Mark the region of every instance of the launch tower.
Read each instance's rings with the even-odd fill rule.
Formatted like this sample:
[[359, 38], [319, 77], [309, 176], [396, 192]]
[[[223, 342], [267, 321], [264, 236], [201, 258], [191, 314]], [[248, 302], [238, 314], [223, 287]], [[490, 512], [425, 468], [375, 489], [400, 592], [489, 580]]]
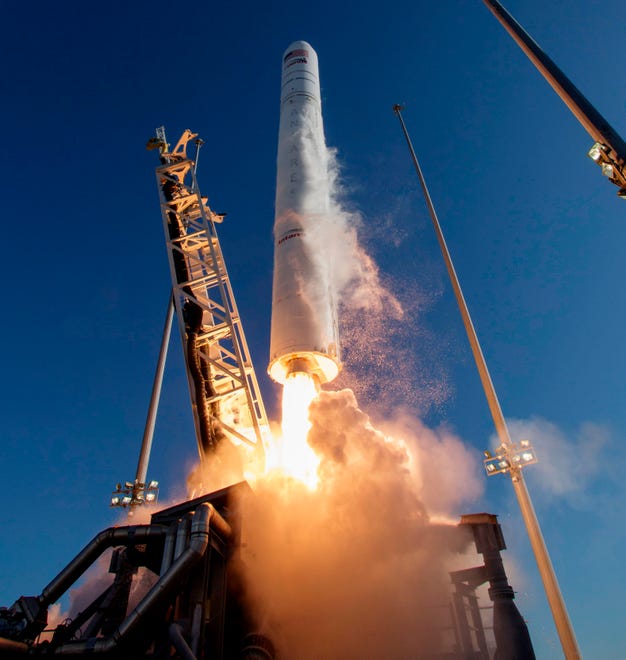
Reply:
[[[263, 434], [268, 425], [263, 403], [216, 230], [216, 223], [222, 222], [223, 216], [214, 213], [200, 192], [196, 177], [196, 162], [187, 156], [187, 145], [198, 136], [186, 129], [173, 151], [169, 151], [163, 129], [159, 129], [156, 143], [160, 150], [162, 164], [156, 171], [165, 236], [173, 287], [173, 295], [186, 364], [200, 458], [205, 459], [224, 439], [239, 447], [248, 447], [258, 460], [263, 457]], [[202, 141], [195, 140], [198, 149]]]

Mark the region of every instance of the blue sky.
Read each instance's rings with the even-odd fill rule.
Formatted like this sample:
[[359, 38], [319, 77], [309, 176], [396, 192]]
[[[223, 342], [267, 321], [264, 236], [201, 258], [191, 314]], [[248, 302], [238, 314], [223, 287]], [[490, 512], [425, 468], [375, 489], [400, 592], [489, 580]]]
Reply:
[[[169, 276], [154, 176], [155, 155], [143, 149], [155, 127], [164, 124], [172, 141], [188, 126], [205, 140], [199, 169], [201, 188], [215, 211], [229, 213], [219, 234], [268, 410], [276, 417], [278, 391], [266, 378], [271, 290], [273, 208], [281, 53], [292, 40], [307, 39], [319, 53], [326, 141], [338, 149], [349, 204], [364, 215], [363, 235], [384, 273], [423, 302], [414, 338], [407, 345], [425, 367], [408, 385], [416, 390], [439, 378], [450, 387], [446, 401], [419, 411], [430, 426], [446, 424], [478, 452], [490, 444], [492, 425], [426, 211], [392, 105], [399, 101], [423, 168], [506, 416], [523, 422], [544, 461], [528, 471], [528, 481], [584, 656], [621, 659], [626, 653], [622, 614], [624, 523], [624, 371], [626, 205], [585, 154], [593, 142], [479, 0], [436, 2], [318, 2], [315, 6], [269, 3], [171, 5], [164, 3], [7, 3], [2, 44], [3, 206], [3, 287], [0, 473], [4, 490], [0, 604], [9, 605], [19, 594], [36, 594], [94, 533], [116, 519], [107, 505], [110, 488], [134, 475], [169, 289]], [[505, 5], [622, 135], [626, 135], [622, 5], [614, 0], [598, 4], [572, 0], [509, 0]], [[495, 477], [487, 483], [484, 498], [461, 512], [485, 509], [499, 514], [519, 578], [518, 604], [528, 623], [539, 657], [558, 657], [558, 643], [507, 479]], [[163, 496], [173, 497], [196, 452], [179, 342], [172, 342], [150, 476], [161, 480]], [[373, 377], [388, 378], [392, 363]]]

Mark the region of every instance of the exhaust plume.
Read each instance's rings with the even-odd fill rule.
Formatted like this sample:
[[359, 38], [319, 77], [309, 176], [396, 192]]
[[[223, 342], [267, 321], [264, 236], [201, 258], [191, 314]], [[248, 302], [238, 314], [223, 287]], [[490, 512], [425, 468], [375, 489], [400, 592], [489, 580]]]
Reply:
[[[436, 499], [437, 483], [416, 479], [415, 462], [407, 448], [408, 440], [390, 437], [375, 429], [349, 389], [336, 392], [323, 391], [311, 405], [309, 443], [319, 457], [319, 484], [314, 492], [288, 476], [274, 475], [256, 482], [254, 496], [244, 503], [244, 550], [241, 567], [251, 603], [260, 623], [275, 642], [282, 657], [339, 659], [368, 657], [393, 658], [422, 657], [442, 649], [444, 627], [449, 623], [444, 594], [448, 593], [448, 563], [456, 555], [446, 547], [430, 522], [423, 498]], [[431, 448], [444, 444], [435, 434], [430, 434]], [[449, 445], [459, 441], [447, 439]]]

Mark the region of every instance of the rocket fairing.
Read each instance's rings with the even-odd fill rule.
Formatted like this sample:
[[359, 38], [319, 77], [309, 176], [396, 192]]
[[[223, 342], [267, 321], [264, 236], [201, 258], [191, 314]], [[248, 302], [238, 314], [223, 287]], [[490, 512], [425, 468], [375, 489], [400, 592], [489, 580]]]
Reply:
[[284, 383], [289, 374], [303, 372], [316, 376], [320, 383], [331, 381], [337, 376], [340, 366], [335, 295], [332, 285], [331, 268], [319, 229], [327, 222], [330, 205], [330, 180], [321, 111], [321, 100], [317, 54], [307, 42], [295, 41], [283, 54], [274, 233], [274, 270], [269, 375], [277, 382]]

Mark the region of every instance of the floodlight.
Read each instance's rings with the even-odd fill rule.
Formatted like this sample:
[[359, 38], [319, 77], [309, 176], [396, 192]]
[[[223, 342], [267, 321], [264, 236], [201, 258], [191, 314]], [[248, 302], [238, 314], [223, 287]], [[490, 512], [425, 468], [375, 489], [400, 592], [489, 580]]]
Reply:
[[118, 506], [120, 503], [120, 498], [116, 496], [111, 498], [111, 506]]
[[122, 498], [122, 505], [124, 505], [125, 506], [130, 504], [132, 500], [133, 499], [129, 496], [127, 495]]
[[612, 165], [608, 163], [602, 163], [601, 167], [602, 173], [602, 174], [608, 178], [612, 178], [614, 174], [614, 169]]
[[603, 154], [604, 149], [602, 143], [596, 142], [591, 148], [588, 153], [589, 157], [596, 162], [600, 160]]
[[154, 493], [147, 493], [145, 497], [146, 501], [148, 502], [152, 502], [156, 500], [156, 494]]
[[153, 480], [149, 482], [148, 487], [150, 489], [156, 489], [158, 486], [159, 485], [158, 481], [154, 480]]

